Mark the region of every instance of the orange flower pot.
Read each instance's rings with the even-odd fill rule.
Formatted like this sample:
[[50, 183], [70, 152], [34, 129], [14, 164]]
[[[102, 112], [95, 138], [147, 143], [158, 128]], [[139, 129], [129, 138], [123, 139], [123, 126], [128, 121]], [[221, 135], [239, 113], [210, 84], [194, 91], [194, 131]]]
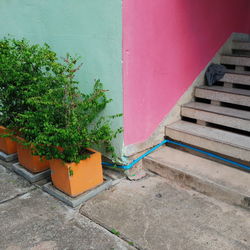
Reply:
[[17, 143], [17, 148], [18, 158], [20, 165], [32, 172], [35, 173], [41, 172], [47, 170], [49, 167], [49, 161], [40, 157], [41, 156], [36, 156], [32, 155], [32, 151], [31, 148], [25, 146], [20, 143]]
[[[17, 143], [14, 141], [9, 137], [0, 137], [0, 151], [2, 151], [7, 154], [13, 154], [17, 152]], [[0, 126], [0, 134], [7, 134], [8, 129], [2, 126]]]
[[74, 197], [82, 193], [103, 183], [103, 176], [101, 160], [101, 153], [96, 151], [92, 149], [87, 149], [92, 152], [89, 158], [82, 160], [78, 163], [65, 163], [61, 160], [57, 159], [50, 160], [51, 176], [53, 184], [56, 188], [62, 191], [68, 195]]

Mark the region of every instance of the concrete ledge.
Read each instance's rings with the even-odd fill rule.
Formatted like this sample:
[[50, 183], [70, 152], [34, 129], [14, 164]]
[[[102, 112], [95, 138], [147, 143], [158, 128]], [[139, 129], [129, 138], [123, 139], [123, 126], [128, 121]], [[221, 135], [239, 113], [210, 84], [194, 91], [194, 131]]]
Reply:
[[80, 195], [76, 197], [71, 197], [67, 195], [53, 186], [54, 185], [50, 182], [46, 184], [43, 186], [42, 187], [43, 190], [56, 198], [60, 200], [66, 204], [74, 208], [86, 201], [90, 199], [98, 194], [103, 191], [107, 189], [112, 186], [112, 179], [105, 177], [104, 182], [104, 183], [91, 190], [87, 191]]
[[147, 169], [164, 177], [170, 180], [193, 189], [206, 195], [210, 196], [228, 203], [250, 209], [250, 177], [249, 173], [244, 172], [238, 169], [234, 168], [196, 156], [168, 147], [162, 147], [162, 148], [143, 159], [143, 166]]
[[8, 162], [13, 161], [17, 159], [17, 154], [16, 153], [12, 154], [8, 154], [10, 155], [3, 153], [5, 152], [0, 152], [0, 159], [5, 161]]
[[35, 174], [29, 171], [22, 166], [18, 163], [14, 163], [16, 164], [13, 164], [13, 171], [20, 175], [30, 182], [33, 183], [41, 180], [46, 178], [50, 176], [50, 169], [44, 171], [39, 173], [35, 173]]

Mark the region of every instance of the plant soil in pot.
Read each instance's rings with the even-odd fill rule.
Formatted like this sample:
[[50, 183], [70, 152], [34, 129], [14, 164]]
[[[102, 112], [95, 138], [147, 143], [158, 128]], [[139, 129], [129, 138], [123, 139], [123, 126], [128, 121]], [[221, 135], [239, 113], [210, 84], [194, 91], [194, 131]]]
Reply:
[[34, 155], [33, 156], [31, 147], [22, 144], [21, 142], [17, 143], [17, 150], [19, 163], [25, 168], [34, 173], [38, 173], [47, 170], [49, 167], [49, 161], [44, 158], [39, 157], [41, 156]]
[[[0, 137], [0, 150], [5, 153], [8, 154], [13, 154], [17, 152], [17, 143], [14, 141], [9, 137]], [[5, 135], [8, 134], [8, 129], [4, 128], [6, 127], [0, 126], [0, 133], [1, 135]]]
[[70, 196], [74, 197], [103, 183], [103, 175], [101, 161], [101, 153], [96, 151], [92, 149], [88, 149], [91, 153], [89, 158], [82, 160], [78, 163], [65, 163], [59, 159], [54, 159], [50, 160], [51, 176], [53, 184], [56, 188]]

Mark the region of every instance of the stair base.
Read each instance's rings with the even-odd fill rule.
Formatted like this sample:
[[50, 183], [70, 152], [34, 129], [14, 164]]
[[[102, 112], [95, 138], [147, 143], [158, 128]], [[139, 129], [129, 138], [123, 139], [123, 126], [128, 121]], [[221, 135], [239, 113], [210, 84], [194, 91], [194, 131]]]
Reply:
[[162, 147], [143, 160], [143, 165], [145, 168], [166, 178], [205, 194], [228, 203], [250, 209], [250, 175], [247, 173], [234, 168], [229, 168], [228, 166], [202, 158], [168, 147]]
[[[249, 162], [243, 161], [229, 156], [220, 154], [216, 152], [210, 151], [206, 149], [198, 147], [185, 143], [185, 145], [198, 149], [197, 151], [184, 147], [174, 144], [170, 143], [166, 143], [167, 146], [181, 151], [186, 152], [195, 156], [197, 156], [225, 165], [230, 167], [237, 168], [242, 171], [249, 172], [250, 174], [250, 170], [245, 168], [240, 168], [242, 167], [235, 165], [237, 164], [232, 164], [229, 162], [227, 162], [211, 156], [207, 154], [204, 154], [198, 151], [199, 150], [205, 151], [205, 152], [217, 155], [218, 156], [237, 163], [244, 165], [250, 168], [250, 166]], [[166, 137], [166, 139], [173, 140], [170, 138]]]

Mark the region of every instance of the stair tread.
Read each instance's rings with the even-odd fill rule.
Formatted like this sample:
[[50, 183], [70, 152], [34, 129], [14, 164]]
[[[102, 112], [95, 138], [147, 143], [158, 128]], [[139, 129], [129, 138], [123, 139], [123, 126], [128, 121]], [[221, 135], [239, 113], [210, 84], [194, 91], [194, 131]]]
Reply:
[[167, 126], [166, 127], [173, 130], [179, 131], [196, 136], [201, 137], [218, 142], [224, 144], [231, 145], [231, 146], [243, 149], [248, 150], [250, 151], [250, 137], [218, 129], [199, 125], [197, 124], [184, 121], [180, 120]]
[[[223, 164], [199, 157], [173, 148], [167, 147], [162, 147], [145, 158], [146, 161], [150, 160], [156, 163], [161, 164], [162, 167], [175, 169], [186, 173], [189, 175], [193, 175], [200, 178], [209, 180], [209, 181], [225, 187], [243, 194], [243, 195], [250, 196], [250, 174], [235, 168], [229, 167]], [[151, 164], [150, 170], [154, 171], [155, 166]]]
[[233, 72], [235, 73], [229, 72], [227, 72], [223, 77], [223, 78], [218, 81], [222, 82], [226, 82], [246, 85], [250, 85], [250, 74], [239, 73]]
[[234, 43], [241, 43], [248, 44], [246, 43], [250, 44], [250, 41], [245, 41], [237, 40], [233, 40]]
[[220, 60], [222, 64], [236, 65], [241, 66], [245, 66], [249, 67], [250, 65], [250, 57], [247, 55], [222, 55]]
[[232, 44], [232, 49], [241, 50], [248, 50], [246, 51], [250, 50], [250, 42], [248, 41], [240, 41], [234, 40]]
[[239, 75], [250, 76], [250, 71], [237, 71], [229, 69], [226, 69], [226, 73], [224, 74], [228, 74]]
[[240, 70], [230, 69], [226, 69], [226, 73], [225, 74], [229, 73], [230, 74], [239, 75], [250, 76], [250, 71]]
[[250, 90], [241, 89], [235, 88], [229, 88], [221, 86], [207, 86], [203, 85], [205, 86], [200, 86], [196, 88], [210, 90], [212, 91], [223, 92], [237, 95], [250, 96]]
[[241, 110], [225, 107], [208, 104], [204, 103], [195, 102], [191, 102], [184, 105], [182, 106], [185, 107], [191, 108], [193, 109], [205, 111], [218, 114], [227, 116], [234, 117], [246, 120], [250, 120], [250, 112], [248, 111]]
[[232, 57], [237, 58], [238, 57], [243, 58], [250, 59], [250, 56], [246, 55], [236, 54], [226, 54], [221, 56], [222, 57]]

